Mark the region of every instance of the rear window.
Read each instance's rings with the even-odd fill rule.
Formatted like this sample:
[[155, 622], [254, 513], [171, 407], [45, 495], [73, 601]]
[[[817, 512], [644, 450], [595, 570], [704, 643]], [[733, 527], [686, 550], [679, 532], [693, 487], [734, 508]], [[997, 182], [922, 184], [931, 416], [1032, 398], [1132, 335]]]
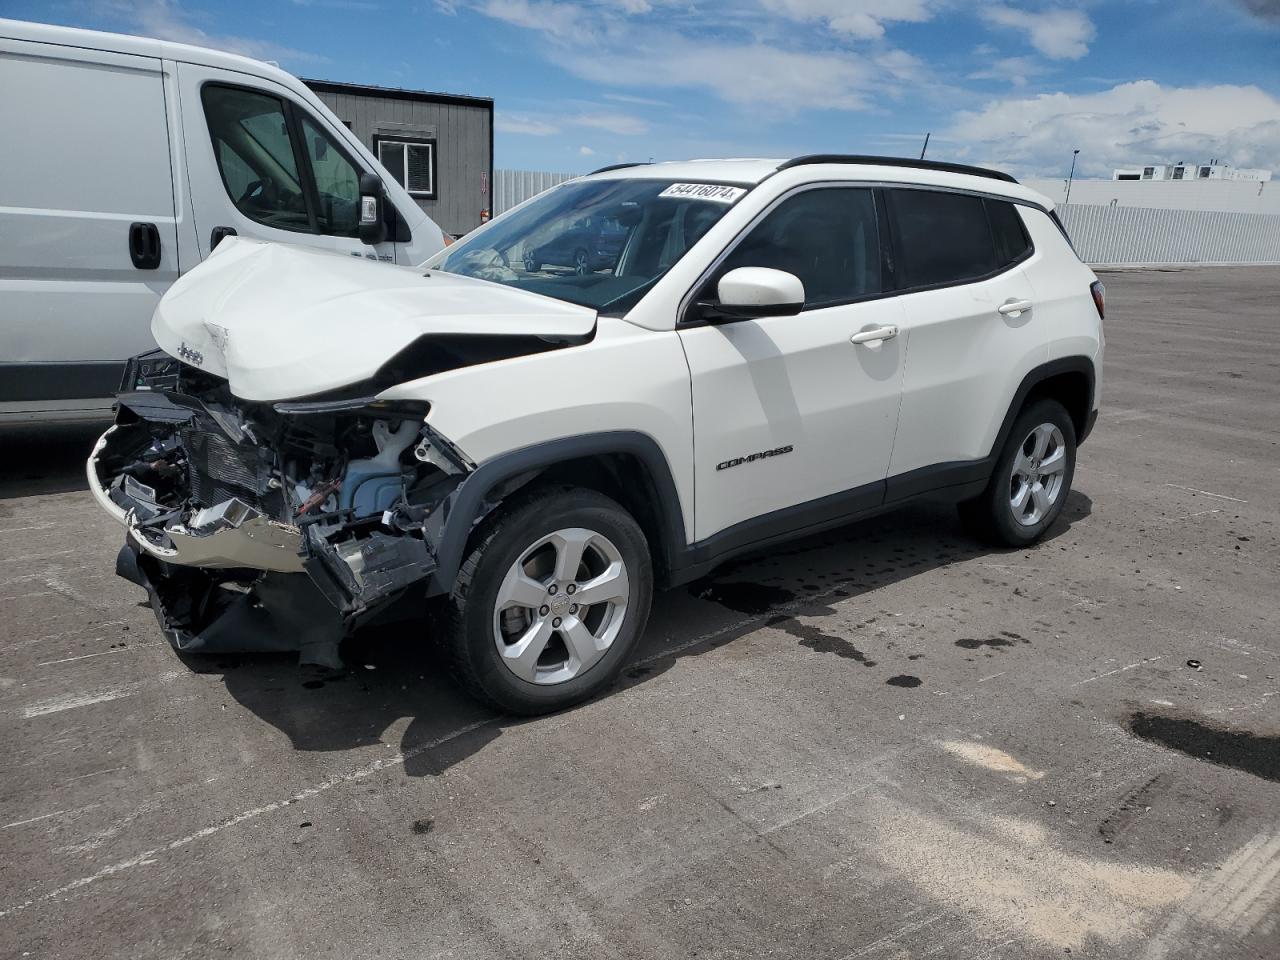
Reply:
[[997, 256], [983, 198], [964, 194], [911, 189], [907, 190], [890, 190], [890, 210], [898, 251], [900, 285], [909, 288], [962, 282], [993, 273], [997, 267]]
[[1023, 258], [1031, 248], [1031, 243], [1016, 206], [1011, 202], [988, 199], [984, 200], [995, 247], [997, 266], [1004, 267], [1017, 262]]

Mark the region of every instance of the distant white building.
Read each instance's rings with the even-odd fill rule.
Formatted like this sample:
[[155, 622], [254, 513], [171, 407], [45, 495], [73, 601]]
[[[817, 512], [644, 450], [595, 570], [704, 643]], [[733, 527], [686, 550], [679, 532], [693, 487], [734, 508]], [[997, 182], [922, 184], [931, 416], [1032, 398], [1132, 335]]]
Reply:
[[1154, 180], [1158, 181], [1201, 180], [1219, 180], [1253, 182], [1266, 182], [1272, 180], [1272, 171], [1264, 169], [1237, 168], [1215, 159], [1203, 164], [1155, 164], [1139, 167], [1113, 169], [1112, 180], [1127, 181]]

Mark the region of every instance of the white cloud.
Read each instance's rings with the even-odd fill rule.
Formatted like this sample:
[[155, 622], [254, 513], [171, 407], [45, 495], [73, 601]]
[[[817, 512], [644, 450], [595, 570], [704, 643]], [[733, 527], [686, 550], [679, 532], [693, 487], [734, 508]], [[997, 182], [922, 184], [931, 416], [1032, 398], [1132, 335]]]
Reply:
[[604, 93], [601, 98], [617, 102], [646, 106], [665, 107], [670, 105], [668, 102], [656, 99], [624, 94], [610, 93]]
[[[753, 109], [782, 110], [824, 109], [861, 110], [898, 94], [897, 85], [922, 74], [922, 63], [907, 52], [878, 43], [863, 52], [849, 47], [808, 49], [799, 45], [787, 20], [821, 20], [851, 37], [879, 35], [868, 23], [926, 19], [939, 0], [762, 0], [739, 0], [711, 13], [675, 0], [578, 0], [562, 3], [545, 0], [474, 0], [474, 9], [490, 18], [540, 33], [548, 45], [547, 56], [556, 65], [598, 85], [633, 89], [647, 94], [658, 88], [707, 92], [726, 102]], [[603, 128], [626, 134], [643, 132], [635, 118], [626, 129]], [[646, 97], [625, 98], [614, 93], [610, 98], [624, 102], [653, 103]]]
[[960, 114], [945, 136], [964, 145], [957, 149], [971, 158], [1025, 172], [1037, 173], [1065, 168], [1075, 147], [1081, 149], [1079, 169], [1095, 175], [1108, 175], [1114, 167], [1148, 161], [1195, 161], [1218, 157], [1236, 165], [1280, 168], [1280, 99], [1254, 86], [1169, 87], [1144, 79], [1092, 94], [1057, 93], [992, 101], [980, 109]]
[[765, 8], [793, 20], [802, 21], [824, 21], [833, 32], [857, 38], [878, 39], [884, 35], [886, 22], [924, 22], [931, 18], [938, 3], [934, 0], [762, 0]]
[[216, 49], [261, 60], [297, 64], [320, 64], [329, 62], [326, 57], [266, 41], [234, 35], [208, 33], [197, 25], [193, 16], [176, 3], [165, 0], [146, 0], [142, 2], [130, 2], [126, 0], [100, 0], [95, 7], [105, 16], [122, 24], [122, 29], [144, 36]]
[[1037, 12], [1018, 10], [1008, 6], [996, 5], [982, 8], [980, 16], [991, 24], [1024, 32], [1035, 49], [1052, 59], [1079, 59], [1088, 52], [1088, 44], [1094, 37], [1096, 32], [1093, 23], [1083, 11], [1072, 9], [1056, 9]]
[[642, 119], [625, 113], [604, 111], [549, 115], [545, 114], [511, 113], [500, 111], [495, 118], [495, 129], [498, 133], [537, 136], [548, 136], [560, 133], [564, 127], [577, 127], [604, 131], [623, 136], [631, 136], [647, 133], [650, 125]]
[[649, 126], [646, 121], [628, 114], [607, 112], [586, 113], [566, 118], [566, 123], [578, 126], [602, 130], [620, 135], [638, 135], [648, 132]]
[[583, 156], [591, 156], [595, 154], [595, 151], [588, 146], [584, 145], [579, 147], [579, 154]]
[[1011, 83], [1015, 86], [1024, 86], [1029, 78], [1044, 72], [1043, 61], [1033, 57], [994, 57], [985, 66], [968, 74], [966, 79], [994, 81], [1005, 83]]
[[552, 123], [536, 118], [499, 112], [495, 117], [494, 123], [495, 131], [499, 133], [538, 136], [548, 136], [560, 132], [560, 128]]
[[562, 56], [561, 64], [584, 78], [601, 83], [632, 86], [703, 89], [726, 101], [747, 107], [864, 109], [867, 105], [864, 94], [877, 85], [875, 68], [870, 60], [853, 55], [785, 50], [763, 44], [714, 44], [667, 36], [663, 42], [634, 43], [628, 48], [617, 48], [604, 58], [590, 52]]

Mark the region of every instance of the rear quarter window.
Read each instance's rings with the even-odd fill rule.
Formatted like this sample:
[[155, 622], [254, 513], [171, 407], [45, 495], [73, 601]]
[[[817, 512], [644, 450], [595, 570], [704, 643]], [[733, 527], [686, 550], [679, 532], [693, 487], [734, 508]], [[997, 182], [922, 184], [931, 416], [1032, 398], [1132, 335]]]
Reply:
[[984, 201], [995, 247], [997, 267], [1009, 266], [1025, 258], [1031, 250], [1032, 244], [1017, 208], [1014, 203], [987, 198]]

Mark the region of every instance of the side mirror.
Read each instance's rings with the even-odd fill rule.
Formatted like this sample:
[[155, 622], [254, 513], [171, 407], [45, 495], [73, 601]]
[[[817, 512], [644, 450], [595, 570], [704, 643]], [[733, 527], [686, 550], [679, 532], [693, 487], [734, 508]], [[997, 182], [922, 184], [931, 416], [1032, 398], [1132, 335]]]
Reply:
[[375, 173], [361, 173], [359, 180], [360, 206], [359, 239], [366, 244], [373, 245], [383, 242], [386, 238], [387, 231], [383, 208], [385, 200], [385, 191], [382, 181]]
[[738, 319], [777, 316], [791, 316], [799, 313], [803, 307], [805, 298], [803, 285], [799, 278], [787, 272], [765, 267], [740, 267], [730, 271], [721, 278], [717, 286], [717, 302], [704, 305], [703, 314], [708, 319]]

